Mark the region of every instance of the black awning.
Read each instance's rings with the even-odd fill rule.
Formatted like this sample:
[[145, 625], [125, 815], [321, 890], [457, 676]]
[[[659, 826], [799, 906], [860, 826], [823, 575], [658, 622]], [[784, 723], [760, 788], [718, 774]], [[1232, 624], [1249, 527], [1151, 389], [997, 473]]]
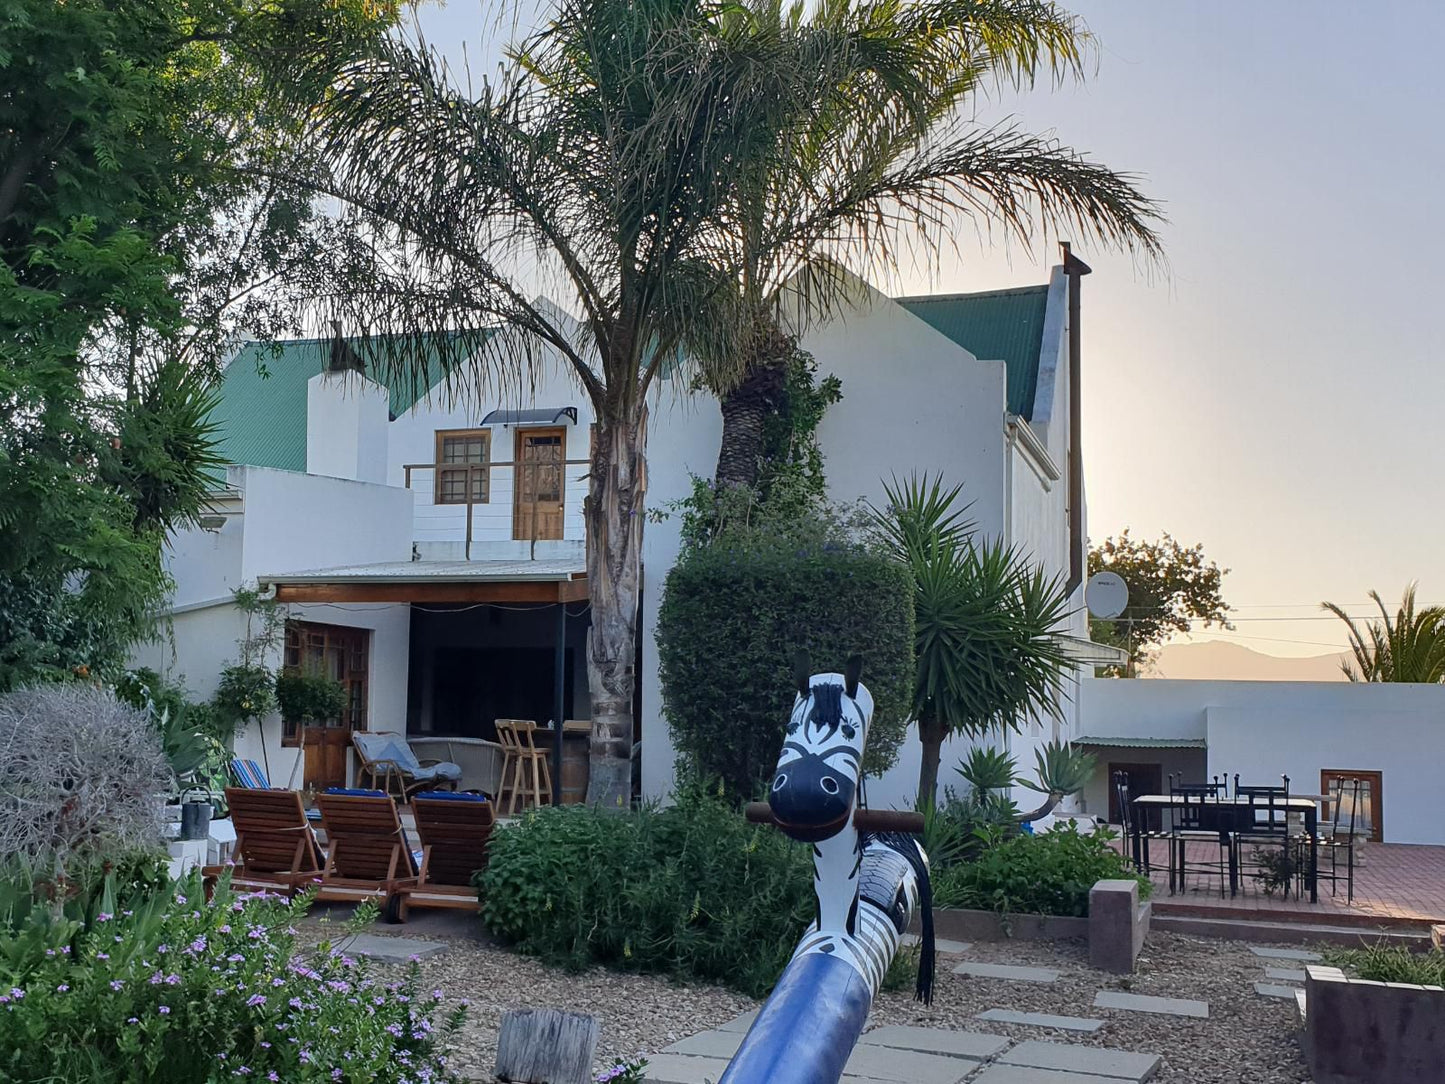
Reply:
[[557, 408], [537, 408], [518, 410], [493, 410], [480, 421], [482, 425], [500, 424], [504, 425], [555, 424], [565, 418], [576, 424], [578, 415], [577, 408], [572, 406]]

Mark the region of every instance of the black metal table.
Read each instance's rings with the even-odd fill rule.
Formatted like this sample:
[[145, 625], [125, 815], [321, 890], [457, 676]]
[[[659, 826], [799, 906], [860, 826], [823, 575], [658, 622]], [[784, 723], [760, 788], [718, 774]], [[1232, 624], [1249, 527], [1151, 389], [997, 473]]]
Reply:
[[[1317, 877], [1318, 865], [1318, 807], [1315, 801], [1307, 798], [1296, 797], [1276, 800], [1272, 804], [1272, 809], [1303, 814], [1305, 831], [1309, 839], [1309, 855], [1307, 879], [1311, 903], [1318, 903]], [[1221, 814], [1218, 829], [1222, 832], [1238, 831], [1237, 811], [1271, 808], [1258, 802], [1252, 804], [1248, 798], [1210, 798], [1201, 803], [1197, 796], [1190, 796], [1189, 803], [1194, 810], [1216, 810]], [[1181, 795], [1140, 795], [1131, 802], [1143, 812], [1152, 809], [1184, 810], [1186, 798]], [[1150, 867], [1148, 834], [1136, 829], [1131, 842], [1133, 859], [1137, 868], [1146, 869]], [[1231, 868], [1230, 876], [1232, 884], [1236, 872]], [[1205, 830], [1213, 830], [1214, 826], [1207, 825]]]

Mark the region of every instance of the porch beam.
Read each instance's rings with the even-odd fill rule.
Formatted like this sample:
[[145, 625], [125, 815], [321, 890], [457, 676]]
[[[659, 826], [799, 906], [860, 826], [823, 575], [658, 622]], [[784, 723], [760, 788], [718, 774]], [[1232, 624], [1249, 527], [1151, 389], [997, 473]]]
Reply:
[[586, 579], [565, 581], [461, 582], [439, 583], [324, 583], [281, 583], [276, 585], [276, 601], [284, 603], [528, 603], [555, 604], [580, 601], [589, 598]]

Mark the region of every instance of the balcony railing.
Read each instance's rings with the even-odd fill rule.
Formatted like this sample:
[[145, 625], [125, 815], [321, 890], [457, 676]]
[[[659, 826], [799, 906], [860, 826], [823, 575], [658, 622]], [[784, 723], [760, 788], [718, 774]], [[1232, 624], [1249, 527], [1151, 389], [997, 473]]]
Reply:
[[[466, 505], [465, 559], [470, 561], [473, 538], [474, 508], [479, 502], [474, 499], [474, 471], [490, 472], [499, 468], [511, 468], [518, 472], [558, 469], [564, 470], [570, 466], [590, 466], [590, 459], [568, 459], [548, 461], [491, 461], [484, 463], [415, 463], [403, 465], [406, 489], [412, 489], [412, 471], [467, 471], [465, 502], [446, 502], [442, 507]], [[532, 500], [529, 540], [537, 541], [537, 517], [538, 501]], [[516, 521], [517, 480], [514, 476], [514, 536]], [[565, 477], [563, 483], [563, 514], [565, 522]], [[491, 488], [489, 483], [487, 495], [490, 499]], [[536, 492], [535, 479], [531, 491]]]

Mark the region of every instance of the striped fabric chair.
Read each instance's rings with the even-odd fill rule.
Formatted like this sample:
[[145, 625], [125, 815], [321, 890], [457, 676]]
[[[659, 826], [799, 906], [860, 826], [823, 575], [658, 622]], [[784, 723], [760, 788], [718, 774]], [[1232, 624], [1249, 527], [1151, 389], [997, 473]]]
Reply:
[[[230, 761], [229, 767], [231, 775], [239, 788], [250, 790], [268, 790], [273, 789], [264, 770], [254, 760], [235, 758]], [[306, 819], [314, 824], [320, 823], [321, 818], [320, 811], [315, 809], [305, 810]]]

